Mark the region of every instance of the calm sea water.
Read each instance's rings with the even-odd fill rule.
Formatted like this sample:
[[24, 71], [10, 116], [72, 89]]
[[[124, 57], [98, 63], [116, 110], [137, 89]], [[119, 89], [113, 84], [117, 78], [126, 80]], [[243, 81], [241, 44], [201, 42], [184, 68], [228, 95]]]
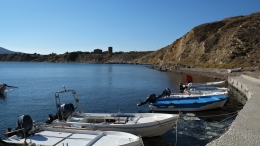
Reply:
[[[169, 87], [173, 92], [178, 92], [178, 84], [184, 81], [184, 74], [181, 74], [169, 72], [161, 72], [142, 65], [112, 64], [91, 64], [69, 63], [29, 63], [7, 62], [0, 62], [0, 83], [5, 83], [11, 86], [17, 86], [17, 89], [8, 90], [6, 97], [0, 99], [0, 134], [5, 132], [8, 127], [14, 127], [18, 116], [25, 114], [30, 115], [34, 121], [40, 121], [44, 122], [48, 114], [54, 114], [56, 109], [54, 96], [55, 92], [63, 90], [62, 86], [65, 85], [66, 89], [75, 89], [85, 112], [148, 112], [148, 106], [144, 106], [138, 107], [136, 104], [140, 101], [144, 101], [148, 95], [152, 93], [159, 94], [166, 88]], [[61, 96], [61, 103], [66, 103], [73, 102], [71, 94], [64, 94]], [[194, 82], [198, 82], [215, 81], [211, 78], [198, 76], [194, 76]]]

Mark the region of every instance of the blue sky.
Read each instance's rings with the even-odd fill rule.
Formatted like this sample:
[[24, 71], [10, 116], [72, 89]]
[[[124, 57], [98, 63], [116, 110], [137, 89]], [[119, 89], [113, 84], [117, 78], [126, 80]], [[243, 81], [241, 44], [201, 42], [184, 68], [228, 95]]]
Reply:
[[214, 0], [155, 0], [0, 0], [0, 46], [9, 50], [27, 53], [49, 54], [53, 52], [59, 54], [76, 51], [90, 52], [97, 48], [102, 49], [104, 52], [111, 45], [114, 52], [122, 51], [126, 52], [131, 51], [154, 51], [170, 44], [188, 32], [194, 27], [204, 23], [219, 21], [225, 18], [240, 15], [248, 15], [256, 12], [260, 12], [260, 0]]

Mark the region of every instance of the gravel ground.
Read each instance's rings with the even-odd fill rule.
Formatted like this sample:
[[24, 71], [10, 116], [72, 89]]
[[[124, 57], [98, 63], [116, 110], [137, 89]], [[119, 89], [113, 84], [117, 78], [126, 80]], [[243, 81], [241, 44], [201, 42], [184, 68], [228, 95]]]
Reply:
[[253, 67], [249, 67], [247, 68], [242, 68], [241, 71], [229, 73], [227, 69], [223, 69], [207, 68], [181, 68], [174, 70], [169, 70], [167, 71], [174, 72], [183, 73], [188, 74], [204, 76], [211, 77], [216, 79], [227, 80], [229, 76], [238, 76], [242, 74], [247, 74], [245, 75], [253, 76], [259, 78], [260, 78], [260, 70], [252, 68]]

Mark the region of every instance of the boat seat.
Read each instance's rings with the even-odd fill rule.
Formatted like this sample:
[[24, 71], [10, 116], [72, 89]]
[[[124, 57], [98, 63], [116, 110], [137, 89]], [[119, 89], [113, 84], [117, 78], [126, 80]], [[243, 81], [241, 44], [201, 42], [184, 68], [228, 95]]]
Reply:
[[126, 117], [120, 117], [114, 120], [117, 120], [113, 123], [116, 124], [125, 124], [129, 121], [129, 117], [125, 118]]

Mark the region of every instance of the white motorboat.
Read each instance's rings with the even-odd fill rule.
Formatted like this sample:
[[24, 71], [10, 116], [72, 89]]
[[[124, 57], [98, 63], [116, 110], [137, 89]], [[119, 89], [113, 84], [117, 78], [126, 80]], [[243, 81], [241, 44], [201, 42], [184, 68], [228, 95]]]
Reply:
[[[118, 131], [131, 133], [136, 135], [140, 135], [142, 137], [148, 137], [159, 136], [163, 134], [173, 127], [176, 123], [180, 115], [176, 114], [150, 113], [84, 113], [82, 106], [80, 111], [75, 111], [73, 110], [79, 108], [79, 100], [76, 94], [76, 90], [63, 90], [65, 91], [56, 92], [55, 94], [56, 104], [57, 110], [54, 116], [50, 114], [47, 123], [57, 126], [68, 126], [76, 128], [84, 128], [90, 130], [113, 131]], [[59, 95], [66, 92], [72, 92], [76, 103], [76, 108], [72, 103], [66, 104], [60, 104], [60, 100]]]
[[179, 84], [179, 89], [181, 93], [188, 92], [191, 94], [206, 93], [210, 93], [223, 94], [221, 93], [226, 94], [229, 90], [229, 89], [225, 87], [219, 87], [215, 86], [218, 85], [218, 86], [226, 82], [222, 81], [219, 81], [221, 82], [207, 82], [203, 84], [198, 84], [190, 83], [187, 85], [185, 85], [182, 83]]
[[113, 146], [117, 145], [128, 146], [144, 146], [143, 142], [141, 138], [135, 135], [129, 133], [112, 131], [97, 131], [87, 130], [84, 128], [62, 127], [53, 127], [40, 124], [33, 124], [30, 116], [24, 115], [19, 117], [17, 125], [16, 130], [10, 131], [5, 134], [7, 138], [4, 140], [0, 141], [0, 144], [8, 145], [9, 144], [18, 145], [23, 146], [21, 145], [40, 146], [97, 146]]
[[199, 83], [193, 83], [193, 86], [216, 86], [225, 84], [227, 82], [224, 80], [222, 81], [211, 82]]

